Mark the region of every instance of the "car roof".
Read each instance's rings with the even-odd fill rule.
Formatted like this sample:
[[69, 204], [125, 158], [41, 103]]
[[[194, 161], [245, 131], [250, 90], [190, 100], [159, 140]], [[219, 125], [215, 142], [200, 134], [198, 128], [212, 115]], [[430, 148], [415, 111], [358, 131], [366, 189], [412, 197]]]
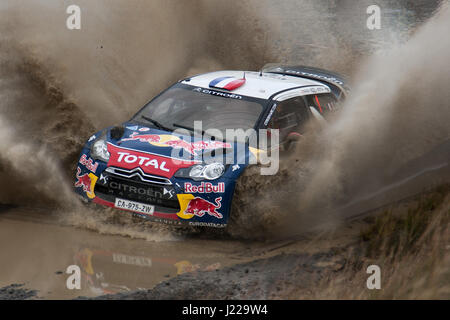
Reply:
[[[238, 88], [231, 91], [233, 94], [253, 97], [257, 98], [268, 99], [278, 93], [291, 89], [302, 87], [315, 87], [319, 89], [326, 89], [322, 92], [330, 92], [329, 87], [320, 82], [300, 77], [263, 72], [263, 73], [251, 71], [241, 71], [225, 70], [197, 75], [183, 80], [182, 83], [194, 86], [215, 90], [230, 92], [228, 91], [210, 87], [210, 83], [214, 80], [224, 77], [233, 77], [237, 79], [242, 79], [245, 72], [245, 84]], [[303, 94], [314, 93], [304, 90]], [[301, 93], [296, 95], [302, 95]]]

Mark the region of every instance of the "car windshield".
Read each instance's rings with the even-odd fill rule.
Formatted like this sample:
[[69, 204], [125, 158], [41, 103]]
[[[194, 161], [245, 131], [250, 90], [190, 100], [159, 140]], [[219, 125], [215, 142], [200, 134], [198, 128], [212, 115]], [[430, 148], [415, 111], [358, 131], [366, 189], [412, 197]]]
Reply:
[[194, 128], [194, 121], [202, 121], [202, 130], [217, 129], [221, 131], [224, 139], [225, 137], [226, 129], [241, 129], [245, 130], [254, 128], [262, 112], [265, 100], [248, 97], [185, 85], [179, 84], [163, 93], [158, 97], [150, 102], [140, 111], [132, 119], [139, 122], [147, 122], [159, 125], [162, 128], [174, 130], [178, 128]]

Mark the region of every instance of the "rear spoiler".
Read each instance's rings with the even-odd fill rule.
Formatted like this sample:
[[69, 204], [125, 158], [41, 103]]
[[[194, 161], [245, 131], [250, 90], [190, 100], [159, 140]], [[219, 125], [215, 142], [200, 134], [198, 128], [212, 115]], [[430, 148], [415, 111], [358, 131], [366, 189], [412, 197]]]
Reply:
[[263, 67], [262, 72], [293, 76], [304, 78], [317, 81], [329, 86], [333, 94], [339, 99], [345, 99], [350, 90], [348, 86], [348, 82], [345, 77], [337, 73], [322, 69], [313, 67], [303, 66], [290, 66], [269, 64]]

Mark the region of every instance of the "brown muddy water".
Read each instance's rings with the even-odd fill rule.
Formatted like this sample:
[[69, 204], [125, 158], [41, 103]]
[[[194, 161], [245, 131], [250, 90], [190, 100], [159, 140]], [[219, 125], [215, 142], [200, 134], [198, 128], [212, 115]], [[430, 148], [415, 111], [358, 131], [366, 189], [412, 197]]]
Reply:
[[[168, 237], [159, 241], [150, 241], [120, 236], [114, 236], [67, 226], [62, 226], [49, 219], [45, 213], [34, 210], [1, 208], [0, 213], [0, 241], [3, 245], [0, 254], [0, 288], [13, 284], [24, 284], [24, 287], [38, 290], [36, 297], [46, 299], [69, 299], [81, 296], [92, 297], [105, 294], [125, 292], [141, 289], [151, 289], [160, 282], [188, 272], [197, 273], [214, 270], [250, 260], [241, 254], [249, 248], [249, 244], [236, 241], [223, 241]], [[65, 284], [69, 276], [66, 271], [70, 265], [78, 265], [81, 270], [81, 290], [69, 290]], [[262, 247], [262, 244], [253, 244], [254, 248]]]

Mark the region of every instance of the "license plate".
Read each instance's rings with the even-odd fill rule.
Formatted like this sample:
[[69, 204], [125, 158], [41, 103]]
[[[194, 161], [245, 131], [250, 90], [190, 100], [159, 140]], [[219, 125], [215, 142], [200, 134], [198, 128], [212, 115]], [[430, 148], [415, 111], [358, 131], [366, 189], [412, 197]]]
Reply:
[[115, 207], [121, 209], [129, 210], [132, 211], [149, 215], [153, 215], [154, 211], [154, 206], [131, 201], [122, 199], [116, 198], [115, 203]]

